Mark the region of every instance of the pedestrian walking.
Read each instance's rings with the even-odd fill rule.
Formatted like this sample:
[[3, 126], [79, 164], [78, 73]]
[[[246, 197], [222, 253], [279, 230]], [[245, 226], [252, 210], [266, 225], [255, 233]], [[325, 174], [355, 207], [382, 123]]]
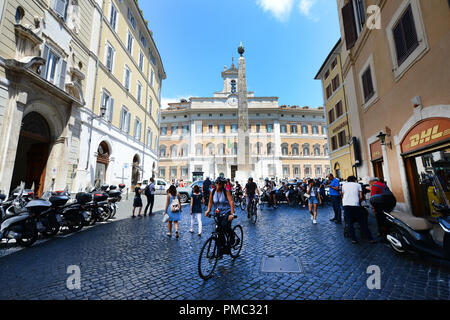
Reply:
[[309, 195], [308, 204], [309, 213], [311, 214], [311, 219], [313, 223], [313, 224], [317, 224], [317, 206], [322, 203], [321, 197], [319, 191], [319, 189], [316, 183], [311, 178], [308, 183], [307, 194]]
[[181, 210], [182, 212], [180, 196], [175, 186], [171, 185], [168, 190], [167, 195], [167, 199], [165, 209], [165, 213], [169, 215], [168, 226], [168, 231], [167, 236], [172, 237], [172, 223], [175, 226], [176, 238], [179, 238], [179, 223], [178, 223], [181, 219]]
[[329, 185], [328, 183], [330, 199], [333, 207], [334, 215], [334, 217], [329, 221], [335, 222], [339, 224], [342, 223], [341, 199], [340, 190], [340, 183], [339, 179], [335, 178], [331, 172], [328, 177], [329, 179]]
[[201, 236], [202, 230], [202, 200], [203, 198], [198, 185], [195, 185], [193, 189], [193, 193], [191, 198], [190, 217], [190, 232], [193, 233], [194, 231], [194, 227], [195, 219], [197, 219], [198, 225], [198, 236]]
[[343, 204], [345, 219], [350, 235], [353, 245], [358, 243], [355, 233], [354, 226], [354, 222], [358, 222], [359, 225], [362, 232], [366, 237], [370, 243], [375, 243], [373, 239], [367, 224], [366, 220], [364, 218], [364, 213], [360, 205], [360, 203], [363, 198], [362, 188], [360, 184], [356, 182], [357, 180], [355, 176], [351, 176], [347, 178], [347, 182], [343, 184], [342, 188], [343, 200]]
[[146, 187], [144, 192], [147, 199], [147, 204], [144, 211], [144, 216], [148, 215], [147, 214], [147, 210], [150, 208], [149, 212], [149, 216], [153, 214], [152, 210], [153, 210], [154, 203], [155, 189], [154, 179], [152, 178], [150, 178], [150, 184]]
[[143, 205], [141, 195], [142, 190], [140, 187], [140, 185], [139, 185], [135, 187], [135, 195], [133, 203], [132, 218], [135, 218], [135, 209], [138, 208], [138, 217], [141, 217], [141, 212]]

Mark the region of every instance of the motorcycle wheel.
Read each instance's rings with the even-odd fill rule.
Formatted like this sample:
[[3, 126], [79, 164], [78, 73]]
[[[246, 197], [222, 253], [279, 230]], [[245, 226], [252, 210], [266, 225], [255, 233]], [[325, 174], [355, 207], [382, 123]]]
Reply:
[[112, 213], [110, 218], [116, 217], [115, 216], [117, 212], [117, 206], [113, 206], [113, 208]]
[[25, 223], [24, 228], [24, 235], [21, 239], [17, 239], [17, 242], [20, 246], [25, 247], [29, 247], [35, 243], [37, 241], [38, 237], [38, 231], [36, 227], [36, 223], [33, 221], [29, 221]]
[[93, 213], [91, 212], [90, 211], [90, 216], [88, 221], [85, 221], [83, 222], [84, 226], [91, 226], [95, 225], [96, 221], [96, 218], [95, 218]]
[[52, 237], [56, 235], [59, 231], [60, 229], [60, 225], [53, 225], [55, 226], [51, 226], [48, 228], [42, 233], [44, 237]]
[[109, 207], [103, 207], [103, 211], [101, 215], [100, 216], [100, 221], [104, 222], [108, 220], [111, 217], [112, 211]]
[[73, 232], [77, 232], [81, 230], [83, 228], [84, 224], [84, 219], [81, 215], [79, 216], [78, 217], [76, 222], [75, 220], [75, 223], [69, 226], [68, 227], [69, 231], [73, 233]]

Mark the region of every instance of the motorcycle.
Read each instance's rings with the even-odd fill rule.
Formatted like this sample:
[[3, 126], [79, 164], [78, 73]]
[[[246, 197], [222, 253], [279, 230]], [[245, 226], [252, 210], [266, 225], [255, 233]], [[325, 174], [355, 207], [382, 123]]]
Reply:
[[[49, 201], [52, 205], [52, 207], [47, 214], [51, 219], [50, 227], [53, 227], [49, 230], [55, 230], [63, 227], [67, 227], [70, 232], [75, 232], [81, 230], [84, 225], [84, 222], [89, 218], [89, 214], [86, 211], [82, 204], [77, 201], [69, 203], [70, 199], [70, 194], [66, 188], [64, 191], [54, 193], [52, 192], [48, 192], [44, 194], [43, 198]], [[90, 199], [92, 200], [92, 196]], [[58, 225], [54, 224], [57, 223]]]
[[46, 206], [41, 206], [37, 203], [30, 205], [31, 201], [27, 205], [24, 195], [24, 183], [22, 183], [17, 192], [14, 192], [11, 200], [11, 204], [6, 210], [0, 205], [1, 216], [0, 239], [6, 239], [8, 240], [15, 239], [20, 246], [27, 247], [31, 246], [38, 238], [38, 233], [37, 216], [42, 212], [48, 209]]
[[125, 186], [126, 185], [121, 184], [120, 186], [119, 184], [119, 190], [117, 190], [117, 186], [112, 185], [110, 186], [108, 191], [106, 191], [109, 197], [108, 200], [108, 204], [111, 210], [111, 213], [110, 218], [112, 218], [116, 215], [118, 207], [117, 203], [121, 201], [122, 199], [122, 191]]
[[95, 191], [99, 189], [96, 188], [91, 191], [91, 195], [94, 201], [84, 204], [89, 216], [85, 223], [86, 226], [91, 226], [98, 222], [102, 222], [106, 221], [111, 217], [112, 211], [108, 204], [108, 199], [109, 195], [105, 192], [101, 191]]
[[434, 211], [438, 217], [428, 217], [424, 218], [411, 216], [405, 213], [384, 211], [388, 226], [388, 232], [386, 237], [392, 250], [399, 254], [404, 254], [408, 252], [423, 254], [423, 253], [443, 259], [450, 260], [450, 208], [448, 200], [436, 176], [434, 176], [435, 188], [439, 194], [440, 204], [433, 200], [432, 205]]

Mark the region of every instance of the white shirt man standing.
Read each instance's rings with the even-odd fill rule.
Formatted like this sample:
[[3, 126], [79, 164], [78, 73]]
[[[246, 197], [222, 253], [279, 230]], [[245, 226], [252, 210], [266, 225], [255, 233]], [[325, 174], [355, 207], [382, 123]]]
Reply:
[[347, 182], [342, 185], [343, 205], [345, 218], [346, 222], [350, 235], [353, 244], [357, 244], [358, 242], [356, 238], [355, 231], [353, 225], [355, 221], [357, 221], [361, 229], [367, 238], [371, 243], [375, 243], [369, 230], [366, 221], [363, 216], [363, 212], [359, 202], [363, 199], [362, 188], [360, 184], [356, 182], [357, 180], [355, 176], [350, 176], [347, 180]]

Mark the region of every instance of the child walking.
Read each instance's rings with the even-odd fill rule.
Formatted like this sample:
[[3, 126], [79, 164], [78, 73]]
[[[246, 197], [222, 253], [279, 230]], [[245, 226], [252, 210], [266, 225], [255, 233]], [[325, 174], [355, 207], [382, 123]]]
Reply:
[[200, 192], [200, 189], [198, 185], [195, 185], [193, 189], [193, 194], [191, 198], [190, 217], [190, 224], [191, 222], [190, 232], [193, 233], [194, 223], [195, 218], [197, 219], [198, 225], [198, 236], [201, 236], [202, 230], [202, 196]]
[[141, 217], [141, 212], [143, 205], [141, 195], [142, 189], [141, 191], [140, 185], [135, 187], [135, 196], [133, 204], [132, 218], [135, 218], [135, 209], [138, 208], [139, 208], [138, 213], [138, 217]]

